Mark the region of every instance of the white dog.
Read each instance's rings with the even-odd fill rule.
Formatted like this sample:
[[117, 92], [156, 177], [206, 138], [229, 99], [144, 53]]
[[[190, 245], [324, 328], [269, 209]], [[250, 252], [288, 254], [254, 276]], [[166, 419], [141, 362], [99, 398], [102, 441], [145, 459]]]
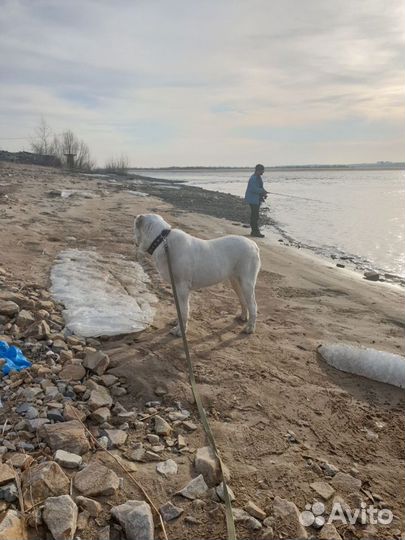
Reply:
[[[192, 236], [178, 229], [174, 229], [160, 216], [155, 214], [137, 215], [134, 225], [135, 243], [138, 249], [138, 258], [142, 258], [146, 252], [150, 253], [154, 258], [157, 269], [164, 280], [170, 283], [170, 278], [164, 244], [165, 238], [168, 245], [180, 308], [185, 327], [187, 329], [190, 291], [209, 286], [229, 279], [240, 301], [242, 309], [240, 319], [247, 322], [245, 333], [254, 333], [257, 313], [257, 307], [255, 297], [255, 285], [260, 266], [259, 249], [253, 241], [241, 236], [231, 235], [211, 240], [203, 240]], [[171, 332], [178, 336], [182, 335], [178, 324]]]

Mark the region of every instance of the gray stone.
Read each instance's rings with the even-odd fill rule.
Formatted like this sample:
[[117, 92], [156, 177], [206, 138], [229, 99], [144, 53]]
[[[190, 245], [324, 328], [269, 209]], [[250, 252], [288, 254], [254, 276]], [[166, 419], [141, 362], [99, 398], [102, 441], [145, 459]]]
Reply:
[[321, 462], [321, 467], [323, 470], [326, 476], [330, 476], [332, 477], [336, 475], [339, 471], [339, 469], [335, 466], [334, 465], [327, 462], [323, 462], [322, 464]]
[[29, 432], [34, 433], [39, 430], [40, 430], [46, 425], [50, 423], [50, 420], [47, 418], [36, 418], [32, 419], [26, 420], [26, 426]]
[[333, 524], [325, 524], [322, 529], [319, 535], [319, 539], [322, 540], [342, 540], [342, 538], [338, 532]]
[[373, 270], [369, 270], [371, 271], [365, 271], [364, 273], [364, 277], [366, 280], [373, 281], [378, 281], [379, 279], [379, 273]]
[[57, 497], [50, 497], [45, 501], [43, 515], [43, 519], [55, 540], [73, 540], [77, 525], [78, 509], [76, 504], [69, 495], [62, 495]]
[[177, 464], [174, 460], [170, 459], [166, 460], [166, 461], [158, 463], [156, 467], [157, 472], [158, 472], [164, 476], [173, 475], [177, 474], [178, 468]]
[[245, 510], [238, 508], [233, 508], [232, 511], [235, 522], [240, 522], [244, 524], [248, 528], [254, 530], [259, 530], [262, 528], [262, 524], [255, 518], [249, 514]]
[[339, 472], [333, 478], [331, 482], [334, 488], [339, 491], [346, 493], [349, 493], [357, 491], [361, 488], [362, 482], [358, 479], [350, 475], [345, 473]]
[[11, 483], [0, 486], [0, 500], [3, 500], [8, 502], [12, 502], [16, 501], [18, 497], [18, 493], [16, 485], [13, 481]]
[[148, 450], [146, 450], [144, 454], [144, 460], [147, 461], [161, 461], [161, 456], [158, 454], [152, 451]]
[[100, 376], [104, 374], [109, 365], [109, 359], [108, 355], [101, 351], [94, 351], [96, 352], [90, 351], [92, 352], [88, 352], [83, 362], [83, 366], [93, 372]]
[[163, 520], [167, 522], [172, 520], [175, 519], [181, 515], [184, 511], [181, 507], [178, 507], [174, 505], [169, 501], [160, 507], [159, 510], [162, 516]]
[[124, 530], [127, 540], [154, 540], [154, 527], [153, 518], [150, 506], [144, 501], [129, 500], [125, 503], [112, 508], [111, 512], [115, 519], [120, 523]]
[[128, 435], [125, 431], [118, 429], [106, 429], [105, 432], [109, 440], [109, 446], [111, 447], [115, 447], [122, 446], [126, 442]]
[[115, 472], [103, 465], [98, 461], [94, 461], [77, 473], [74, 478], [74, 485], [76, 489], [86, 496], [90, 496], [113, 495], [119, 489], [119, 479]]
[[200, 475], [190, 481], [183, 489], [178, 492], [180, 494], [184, 497], [192, 500], [200, 497], [206, 493], [209, 489], [201, 473]]
[[113, 403], [112, 398], [108, 390], [104, 387], [99, 385], [95, 385], [95, 388], [92, 389], [90, 395], [88, 402], [88, 405], [91, 410], [94, 411], [102, 407], [111, 407]]
[[83, 366], [79, 363], [72, 363], [70, 364], [65, 364], [62, 370], [59, 375], [60, 379], [66, 381], [79, 381], [84, 378], [86, 372]]
[[135, 448], [134, 449], [128, 456], [132, 461], [141, 462], [145, 460], [145, 449], [142, 444], [143, 443], [139, 443], [139, 446]]
[[324, 482], [314, 482], [310, 484], [310, 486], [319, 496], [325, 500], [327, 500], [331, 498], [334, 494], [335, 493], [335, 489], [331, 487], [328, 483]]
[[8, 301], [0, 299], [0, 315], [4, 315], [8, 317], [12, 317], [16, 315], [19, 311], [20, 310], [19, 305], [12, 301]]
[[49, 425], [45, 425], [42, 429], [40, 434], [47, 442], [53, 451], [59, 450], [59, 449], [76, 454], [83, 455], [91, 448], [86, 435], [85, 431], [81, 423], [77, 420], [71, 420], [71, 421]]
[[102, 505], [97, 501], [93, 500], [93, 499], [82, 496], [78, 496], [76, 499], [77, 504], [88, 512], [90, 516], [95, 517], [96, 517], [101, 513], [102, 509]]
[[190, 421], [184, 421], [182, 424], [186, 430], [191, 431], [195, 431], [197, 428], [198, 427], [194, 422]]
[[276, 496], [273, 502], [274, 529], [288, 538], [300, 538], [304, 539], [308, 538], [308, 533], [304, 526], [300, 522], [300, 514], [298, 508], [294, 503]]
[[[225, 502], [224, 484], [222, 481], [215, 489], [217, 495], [221, 500]], [[235, 500], [235, 496], [231, 488], [227, 484], [228, 494], [231, 501], [231, 502]]]
[[96, 423], [101, 424], [110, 421], [111, 417], [111, 413], [108, 407], [101, 407], [93, 412], [91, 416], [91, 419], [95, 421]]
[[160, 435], [165, 436], [170, 435], [172, 429], [169, 423], [161, 417], [160, 416], [156, 416], [154, 420], [154, 430], [157, 435]]
[[16, 325], [17, 323], [20, 327], [24, 328], [35, 322], [35, 318], [31, 312], [27, 310], [23, 309], [19, 312], [19, 313], [16, 319]]
[[[194, 467], [197, 474], [202, 474], [206, 483], [210, 487], [216, 486], [220, 482], [222, 478], [220, 464], [213, 451], [208, 445], [197, 450], [194, 462]], [[229, 470], [224, 466], [225, 478], [228, 482], [230, 478]]]
[[79, 455], [59, 449], [56, 451], [54, 459], [58, 464], [65, 468], [72, 469], [79, 468], [83, 461], [83, 458]]

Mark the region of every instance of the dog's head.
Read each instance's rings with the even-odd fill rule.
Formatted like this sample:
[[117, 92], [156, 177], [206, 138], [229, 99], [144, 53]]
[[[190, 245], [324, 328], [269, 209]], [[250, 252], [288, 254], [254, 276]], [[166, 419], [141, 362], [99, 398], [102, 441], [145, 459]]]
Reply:
[[170, 229], [171, 227], [159, 214], [140, 214], [135, 218], [134, 225], [134, 241], [139, 253], [144, 253], [156, 237], [165, 229]]

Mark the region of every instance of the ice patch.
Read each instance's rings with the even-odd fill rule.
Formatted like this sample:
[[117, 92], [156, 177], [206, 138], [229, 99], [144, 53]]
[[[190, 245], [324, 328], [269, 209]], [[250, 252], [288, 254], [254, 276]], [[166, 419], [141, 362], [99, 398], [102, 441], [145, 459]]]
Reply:
[[90, 191], [82, 190], [77, 190], [71, 189], [73, 190], [65, 190], [61, 191], [61, 197], [65, 199], [73, 196], [77, 196], [90, 199], [95, 197], [97, 195], [96, 194]]
[[65, 305], [63, 315], [67, 329], [77, 335], [85, 337], [110, 336], [139, 331], [143, 330], [152, 322], [155, 310], [151, 305], [157, 302], [157, 298], [148, 288], [149, 279], [139, 264], [128, 260], [118, 254], [104, 255], [95, 252], [72, 249], [60, 253], [51, 271], [52, 293], [54, 298]]
[[401, 388], [405, 388], [405, 358], [396, 354], [380, 351], [370, 348], [356, 347], [344, 344], [331, 344], [318, 346], [318, 351], [324, 360], [330, 365], [340, 370], [381, 382], [390, 384]]

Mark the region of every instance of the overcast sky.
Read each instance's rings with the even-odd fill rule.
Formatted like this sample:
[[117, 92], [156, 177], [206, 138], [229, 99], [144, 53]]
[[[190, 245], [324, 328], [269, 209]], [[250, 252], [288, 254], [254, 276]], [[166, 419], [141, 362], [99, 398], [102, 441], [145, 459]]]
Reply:
[[380, 160], [402, 161], [404, 157], [404, 0], [27, 0], [0, 0], [0, 148], [12, 150], [29, 147], [29, 140], [4, 140], [32, 135], [42, 115], [55, 132], [71, 129], [88, 144], [99, 165], [112, 156], [127, 155], [132, 166], [199, 165], [251, 165], [261, 161], [268, 165], [293, 164], [369, 162]]

